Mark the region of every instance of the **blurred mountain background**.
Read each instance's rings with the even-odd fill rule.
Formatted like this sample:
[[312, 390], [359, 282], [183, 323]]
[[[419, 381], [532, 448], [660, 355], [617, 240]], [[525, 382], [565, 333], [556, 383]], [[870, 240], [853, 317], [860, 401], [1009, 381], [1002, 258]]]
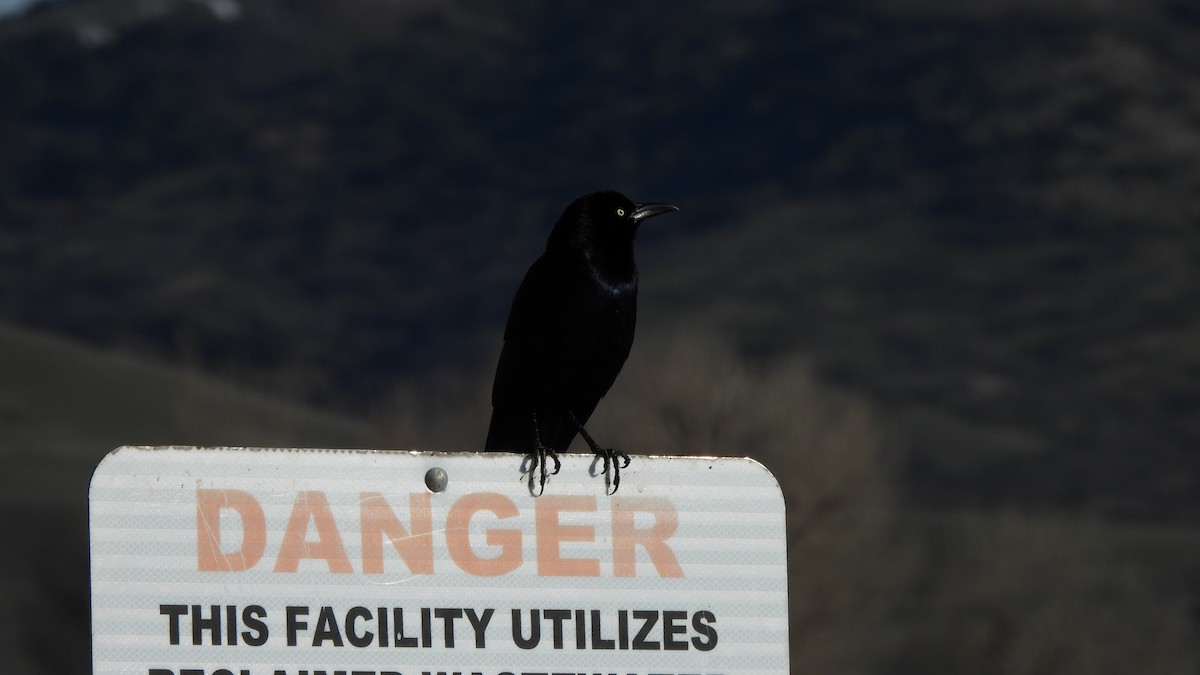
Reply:
[[0, 389], [0, 525], [7, 555], [0, 556], [0, 650], [11, 673], [88, 671], [87, 481], [97, 461], [116, 445], [161, 443], [479, 449], [487, 426], [489, 385], [511, 296], [563, 207], [582, 192], [611, 188], [683, 209], [641, 231], [642, 320], [630, 364], [598, 411], [593, 431], [631, 451], [757, 456], [775, 471], [788, 498], [794, 672], [831, 673], [1196, 673], [1200, 668], [1200, 47], [1200, 10], [1191, 2], [906, 1], [581, 3], [363, 0], [63, 0], [0, 3]]

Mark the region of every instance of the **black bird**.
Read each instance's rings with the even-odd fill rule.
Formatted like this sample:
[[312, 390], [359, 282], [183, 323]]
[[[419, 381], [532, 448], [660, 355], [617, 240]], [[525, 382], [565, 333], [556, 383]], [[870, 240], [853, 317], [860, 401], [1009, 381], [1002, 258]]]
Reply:
[[619, 470], [631, 461], [626, 453], [600, 447], [583, 427], [601, 399], [610, 389], [630, 352], [635, 330], [638, 276], [634, 258], [634, 240], [640, 223], [648, 217], [679, 210], [670, 204], [637, 204], [616, 191], [587, 193], [570, 204], [554, 226], [542, 256], [530, 267], [513, 300], [492, 392], [493, 410], [485, 450], [529, 453], [530, 491], [535, 471], [540, 467], [540, 488], [544, 491], [548, 460], [554, 461], [554, 474], [562, 467], [555, 453], [565, 451], [578, 432], [603, 463], [606, 483], [615, 494], [620, 482]]

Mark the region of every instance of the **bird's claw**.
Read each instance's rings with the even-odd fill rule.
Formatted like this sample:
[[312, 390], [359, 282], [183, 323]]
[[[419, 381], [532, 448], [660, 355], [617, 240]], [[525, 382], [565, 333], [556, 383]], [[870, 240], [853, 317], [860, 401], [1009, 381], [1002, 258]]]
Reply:
[[[528, 456], [529, 468], [529, 490], [535, 497], [543, 494], [548, 475], [557, 475], [561, 468], [561, 463], [555, 451], [545, 446], [539, 444]], [[540, 478], [537, 493], [534, 492], [534, 475], [540, 468]], [[548, 460], [552, 460], [554, 464], [554, 471], [547, 471]]]
[[[597, 448], [593, 449], [594, 454], [602, 461], [603, 467], [602, 471], [605, 477], [606, 494], [610, 496], [617, 492], [620, 482], [620, 470], [630, 465], [631, 459], [627, 453], [611, 448]], [[610, 479], [610, 467], [612, 471]]]
[[[578, 420], [572, 411], [570, 417], [577, 427], [579, 432], [597, 459], [603, 461], [603, 473], [605, 477], [606, 494], [611, 496], [615, 494], [620, 484], [620, 469], [629, 467], [631, 460], [627, 453], [611, 448], [601, 448]], [[611, 481], [610, 478], [610, 467], [611, 469]]]

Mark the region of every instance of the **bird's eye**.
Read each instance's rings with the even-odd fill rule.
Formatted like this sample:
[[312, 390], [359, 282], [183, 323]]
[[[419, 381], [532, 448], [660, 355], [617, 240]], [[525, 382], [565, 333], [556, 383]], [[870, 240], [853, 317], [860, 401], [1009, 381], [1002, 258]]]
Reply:
[[619, 217], [624, 217], [625, 213], [625, 209], [621, 208], [617, 208], [616, 211], [616, 215]]

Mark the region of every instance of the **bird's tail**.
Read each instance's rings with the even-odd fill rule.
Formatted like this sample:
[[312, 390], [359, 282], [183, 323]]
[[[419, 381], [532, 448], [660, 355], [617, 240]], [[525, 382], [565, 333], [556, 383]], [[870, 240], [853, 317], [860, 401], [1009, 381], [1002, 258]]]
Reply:
[[[485, 451], [519, 452], [526, 453], [533, 452], [536, 445], [533, 434], [533, 416], [531, 412], [494, 408], [485, 445]], [[544, 448], [559, 452], [566, 452], [578, 431], [578, 425], [571, 420], [569, 415], [542, 411], [537, 415], [538, 439]]]
[[495, 409], [492, 414], [484, 450], [502, 452], [529, 452], [533, 450], [531, 419], [526, 419], [526, 416], [499, 409]]

